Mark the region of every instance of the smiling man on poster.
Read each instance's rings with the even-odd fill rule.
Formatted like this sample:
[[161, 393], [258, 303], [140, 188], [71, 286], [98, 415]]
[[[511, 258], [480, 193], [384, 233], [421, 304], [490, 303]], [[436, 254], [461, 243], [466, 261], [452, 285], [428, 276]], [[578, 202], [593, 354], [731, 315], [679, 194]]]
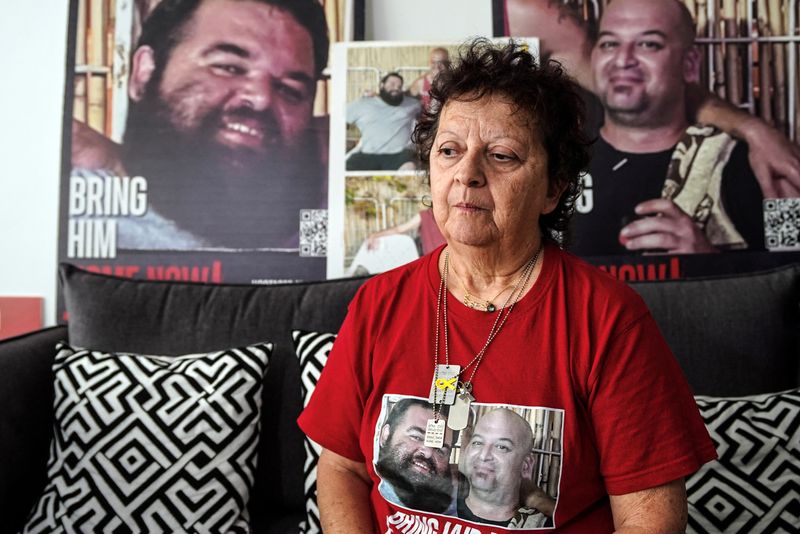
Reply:
[[586, 256], [643, 252], [698, 253], [726, 250], [763, 248], [762, 195], [757, 181], [748, 164], [747, 145], [712, 127], [698, 124], [692, 125], [686, 120], [686, 87], [697, 75], [701, 53], [695, 46], [694, 23], [686, 7], [677, 0], [618, 0], [608, 6], [601, 19], [598, 39], [590, 57], [596, 93], [603, 105], [605, 120], [593, 149], [592, 160], [585, 181], [584, 201], [577, 204], [574, 252]]
[[[146, 180], [147, 210], [144, 216], [118, 218], [118, 246], [123, 249], [176, 250], [220, 249], [233, 250], [271, 250], [298, 253], [300, 210], [326, 207], [326, 164], [323, 144], [328, 128], [318, 126], [312, 115], [316, 84], [326, 63], [329, 45], [324, 10], [317, 0], [164, 0], [146, 18], [132, 59], [129, 89], [130, 105], [122, 146], [116, 147], [80, 130], [73, 138], [73, 180], [122, 175], [141, 176]], [[103, 165], [87, 165], [80, 155], [88, 152]]]

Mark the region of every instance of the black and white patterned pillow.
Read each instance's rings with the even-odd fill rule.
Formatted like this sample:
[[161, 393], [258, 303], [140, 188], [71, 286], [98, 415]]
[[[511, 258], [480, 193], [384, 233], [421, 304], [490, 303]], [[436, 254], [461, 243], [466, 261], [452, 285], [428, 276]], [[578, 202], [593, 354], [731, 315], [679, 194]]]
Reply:
[[800, 525], [800, 388], [777, 393], [735, 398], [696, 397], [697, 403], [718, 452], [719, 460], [705, 465], [701, 470], [687, 479], [687, 488], [689, 503], [689, 532], [714, 533], [797, 532]]
[[55, 422], [49, 462], [47, 486], [30, 516], [24, 532], [249, 532], [247, 505], [255, 474], [259, 433], [262, 385], [272, 346], [264, 344], [218, 352], [177, 356], [149, 356], [75, 349], [63, 343], [58, 345], [53, 368], [55, 376]]
[[[313, 393], [326, 362], [336, 336], [335, 334], [294, 330], [292, 334], [296, 353], [299, 359], [301, 378], [301, 391], [303, 399], [303, 407], [307, 405]], [[305, 534], [317, 534], [321, 533], [316, 487], [317, 471], [317, 465], [321, 449], [318, 444], [306, 436], [303, 441], [306, 452], [306, 459], [304, 467], [304, 487], [306, 506], [306, 520], [300, 524], [300, 533]]]

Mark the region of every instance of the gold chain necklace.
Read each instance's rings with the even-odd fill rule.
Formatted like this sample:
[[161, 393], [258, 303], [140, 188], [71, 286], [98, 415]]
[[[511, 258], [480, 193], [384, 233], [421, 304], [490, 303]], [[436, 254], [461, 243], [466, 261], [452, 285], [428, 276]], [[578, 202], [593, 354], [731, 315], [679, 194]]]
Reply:
[[510, 284], [501, 289], [491, 300], [485, 300], [471, 294], [463, 280], [454, 269], [454, 273], [458, 281], [465, 293], [462, 302], [467, 307], [481, 311], [491, 313], [497, 310], [497, 309], [493, 302], [498, 299], [505, 291], [514, 287], [514, 284]]
[[492, 303], [503, 293], [514, 286], [510, 285], [504, 288], [490, 300], [481, 299], [472, 295], [465, 285], [462, 281], [462, 286], [465, 292], [464, 297], [462, 301], [464, 305], [473, 309], [490, 313], [496, 311], [496, 306]]
[[[473, 380], [489, 346], [502, 328], [516, 304], [520, 299], [531, 276], [543, 247], [541, 243], [534, 256], [526, 263], [520, 276], [493, 323], [486, 341], [481, 349], [463, 369], [458, 365], [451, 365], [449, 361], [448, 321], [447, 312], [447, 280], [449, 269], [449, 251], [445, 250], [444, 267], [437, 298], [434, 365], [434, 373], [429, 401], [433, 404], [433, 419], [428, 420], [425, 435], [425, 446], [437, 448], [442, 447], [445, 431], [445, 421], [440, 418], [441, 405], [451, 405], [447, 426], [455, 430], [460, 430], [466, 427], [469, 416], [471, 402], [475, 400], [471, 393]], [[442, 320], [444, 335], [445, 361], [444, 365], [439, 365], [439, 333], [440, 315]], [[460, 374], [474, 365], [469, 378], [466, 382], [459, 381]]]

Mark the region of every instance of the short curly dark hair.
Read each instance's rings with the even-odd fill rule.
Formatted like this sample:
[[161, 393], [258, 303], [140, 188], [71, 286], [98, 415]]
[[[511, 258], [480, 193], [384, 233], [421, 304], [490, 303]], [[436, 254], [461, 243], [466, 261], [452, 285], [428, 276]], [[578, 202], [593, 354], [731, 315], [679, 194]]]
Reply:
[[438, 129], [441, 112], [449, 101], [475, 101], [487, 96], [499, 95], [507, 98], [519, 112], [526, 114], [537, 138], [541, 140], [548, 157], [548, 178], [550, 187], [564, 185], [565, 189], [554, 211], [540, 217], [539, 222], [543, 235], [562, 246], [568, 241], [569, 221], [573, 213], [576, 199], [580, 193], [580, 177], [589, 165], [591, 142], [586, 135], [584, 128], [586, 119], [585, 106], [577, 84], [556, 61], [539, 62], [529, 53], [526, 44], [512, 41], [507, 44], [496, 44], [480, 37], [461, 46], [458, 58], [436, 77], [430, 89], [431, 104], [422, 114], [412, 135], [423, 168], [428, 172], [431, 151]]

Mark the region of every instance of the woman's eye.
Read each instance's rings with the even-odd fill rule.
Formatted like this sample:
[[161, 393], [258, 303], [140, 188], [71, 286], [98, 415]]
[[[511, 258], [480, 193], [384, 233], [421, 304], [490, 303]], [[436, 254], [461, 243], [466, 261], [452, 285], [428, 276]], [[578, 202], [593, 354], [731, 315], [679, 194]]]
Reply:
[[442, 147], [439, 149], [439, 153], [447, 157], [449, 157], [454, 156], [456, 152], [455, 149], [448, 147]]
[[509, 161], [516, 159], [514, 155], [502, 153], [494, 153], [493, 152], [492, 157], [498, 161], [504, 162]]

